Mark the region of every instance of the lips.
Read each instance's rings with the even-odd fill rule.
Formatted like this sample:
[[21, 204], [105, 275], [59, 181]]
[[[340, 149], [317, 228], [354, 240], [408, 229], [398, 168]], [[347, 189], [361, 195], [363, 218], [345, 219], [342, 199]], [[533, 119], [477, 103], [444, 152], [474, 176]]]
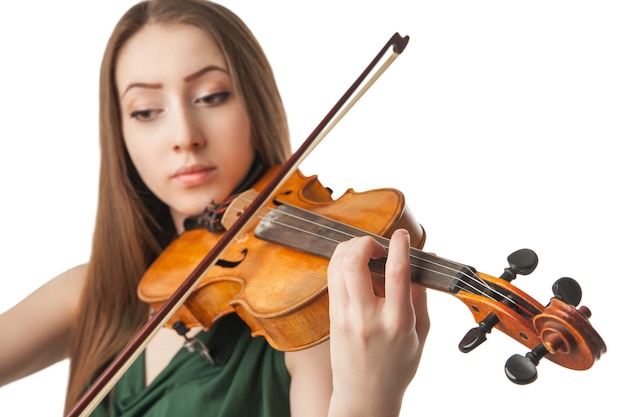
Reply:
[[200, 185], [206, 182], [209, 176], [213, 173], [215, 169], [207, 166], [201, 165], [194, 165], [190, 166], [184, 167], [176, 171], [172, 178], [186, 186], [195, 186]]

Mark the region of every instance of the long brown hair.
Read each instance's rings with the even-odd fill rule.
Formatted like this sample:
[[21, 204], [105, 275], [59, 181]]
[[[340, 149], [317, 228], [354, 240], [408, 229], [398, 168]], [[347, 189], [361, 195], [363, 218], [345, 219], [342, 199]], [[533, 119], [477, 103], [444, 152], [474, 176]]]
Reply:
[[283, 163], [291, 153], [286, 116], [272, 70], [262, 49], [249, 29], [234, 13], [222, 6], [205, 0], [149, 0], [137, 4], [126, 12], [115, 27], [108, 42], [101, 65], [100, 84], [100, 136], [101, 158], [98, 204], [91, 256], [87, 272], [86, 283], [71, 346], [69, 383], [65, 408], [69, 410], [94, 377], [123, 348], [146, 321], [149, 307], [138, 299], [136, 291], [140, 279], [148, 266], [175, 236], [175, 229], [168, 209], [142, 182], [129, 158], [122, 136], [118, 95], [115, 80], [116, 61], [121, 48], [136, 33], [147, 24], [188, 24], [202, 29], [213, 38], [224, 54], [235, 88], [243, 98], [251, 123], [251, 136], [258, 154], [266, 167]]

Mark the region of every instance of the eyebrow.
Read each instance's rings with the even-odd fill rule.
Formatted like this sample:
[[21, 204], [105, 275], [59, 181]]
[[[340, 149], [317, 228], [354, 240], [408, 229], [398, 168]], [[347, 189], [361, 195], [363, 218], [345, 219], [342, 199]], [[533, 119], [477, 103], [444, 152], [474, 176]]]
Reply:
[[[221, 67], [214, 65], [209, 65], [191, 74], [184, 77], [183, 81], [187, 83], [195, 80], [201, 77], [206, 73], [214, 71], [219, 71], [228, 74], [227, 70]], [[124, 91], [120, 96], [120, 100], [131, 88], [159, 89], [163, 87], [161, 83], [153, 83], [135, 82], [128, 85]]]
[[209, 65], [183, 78], [184, 82], [190, 82], [199, 78], [208, 72], [217, 71], [224, 72], [222, 73], [228, 74], [227, 70], [221, 67], [214, 65]]

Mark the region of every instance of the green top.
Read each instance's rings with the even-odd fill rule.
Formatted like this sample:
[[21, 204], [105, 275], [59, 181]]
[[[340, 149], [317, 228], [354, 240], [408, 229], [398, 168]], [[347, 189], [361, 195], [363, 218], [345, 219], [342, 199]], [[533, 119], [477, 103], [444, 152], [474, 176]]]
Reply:
[[[209, 346], [211, 353], [217, 352], [217, 364], [212, 365], [196, 351], [192, 353], [183, 347], [168, 365], [149, 386], [145, 387], [145, 365], [143, 352], [117, 384], [115, 390], [94, 410], [93, 417], [193, 417], [199, 416], [222, 417], [268, 417], [289, 416], [289, 391], [290, 379], [284, 361], [284, 353], [273, 349], [263, 337], [252, 338], [248, 327], [235, 324], [234, 328], [240, 330], [232, 336], [226, 335], [228, 325], [232, 334], [233, 319], [227, 317], [222, 319], [208, 332], [199, 333], [196, 337]], [[235, 345], [224, 349], [229, 337]], [[113, 401], [111, 412], [107, 413], [111, 397]], [[236, 321], [242, 322], [235, 314]]]

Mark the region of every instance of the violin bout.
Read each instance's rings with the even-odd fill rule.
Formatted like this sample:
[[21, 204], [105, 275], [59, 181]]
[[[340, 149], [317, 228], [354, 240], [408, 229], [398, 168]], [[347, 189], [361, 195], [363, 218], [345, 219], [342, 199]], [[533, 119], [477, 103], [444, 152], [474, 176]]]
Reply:
[[[426, 240], [422, 226], [415, 222], [405, 205], [404, 194], [392, 188], [359, 192], [349, 189], [337, 200], [332, 199], [330, 190], [322, 185], [315, 176], [307, 177], [296, 171], [257, 215], [235, 238], [213, 266], [204, 272], [194, 291], [174, 314], [168, 325], [181, 321], [188, 327], [201, 326], [207, 329], [226, 314], [236, 313], [249, 325], [254, 336], [264, 336], [274, 348], [285, 351], [301, 350], [327, 340], [329, 333], [328, 299], [326, 271], [334, 243], [323, 254], [315, 253], [328, 244], [323, 228], [333, 229], [347, 225], [347, 230], [388, 237], [397, 228], [407, 228], [411, 233], [413, 246], [421, 248]], [[167, 247], [144, 274], [138, 288], [138, 296], [155, 310], [159, 308], [194, 270], [223, 234], [201, 229], [193, 229], [183, 233]], [[294, 206], [300, 214], [289, 219], [296, 223], [291, 229], [278, 226], [274, 232], [276, 239], [286, 243], [279, 244], [257, 236], [256, 230], [261, 222], [267, 222], [267, 216], [282, 206]], [[226, 230], [272, 176], [276, 169], [271, 170], [251, 189], [230, 202], [221, 220]], [[373, 282], [377, 292], [382, 293], [382, 279], [373, 273]], [[323, 217], [323, 224], [309, 219]]]

